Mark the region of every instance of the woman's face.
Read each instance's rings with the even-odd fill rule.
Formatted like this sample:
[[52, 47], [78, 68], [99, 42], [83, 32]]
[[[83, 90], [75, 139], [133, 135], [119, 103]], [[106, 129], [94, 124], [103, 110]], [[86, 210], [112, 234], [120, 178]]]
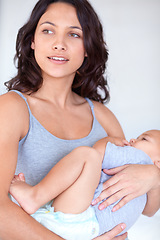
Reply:
[[42, 71], [42, 76], [44, 80], [48, 77], [60, 78], [69, 77], [73, 80], [76, 72], [80, 67], [84, 61], [85, 53], [84, 45], [83, 40], [83, 34], [81, 26], [77, 17], [76, 10], [72, 5], [64, 3], [57, 2], [50, 5], [47, 10], [42, 16], [39, 21], [35, 32], [34, 39], [31, 45], [31, 48], [34, 49], [35, 58]]

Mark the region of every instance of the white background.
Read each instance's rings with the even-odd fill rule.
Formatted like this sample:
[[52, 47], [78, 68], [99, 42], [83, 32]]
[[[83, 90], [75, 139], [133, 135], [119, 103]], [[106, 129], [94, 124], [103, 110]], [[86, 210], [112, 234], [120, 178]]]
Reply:
[[[152, 129], [160, 129], [160, 69], [160, 0], [90, 0], [90, 1], [99, 15], [104, 27], [105, 38], [110, 52], [107, 72], [111, 95], [111, 99], [108, 106], [115, 114], [119, 120], [124, 130], [127, 139], [134, 137], [147, 130]], [[13, 58], [15, 53], [15, 42], [17, 31], [26, 21], [33, 7], [37, 1], [35, 0], [0, 0], [0, 93], [6, 92], [3, 83], [13, 77], [16, 72], [13, 62]], [[153, 218], [147, 218], [142, 216], [135, 225], [129, 232], [129, 240], [160, 240], [160, 211]]]

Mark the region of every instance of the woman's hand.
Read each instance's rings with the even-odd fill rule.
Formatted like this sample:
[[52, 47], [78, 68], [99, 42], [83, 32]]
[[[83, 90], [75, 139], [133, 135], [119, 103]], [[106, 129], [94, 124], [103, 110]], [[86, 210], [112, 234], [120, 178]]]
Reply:
[[118, 225], [111, 230], [104, 234], [96, 238], [93, 239], [96, 240], [125, 240], [127, 236], [127, 233], [124, 234], [120, 236], [117, 237], [115, 237], [119, 234], [125, 229], [126, 225], [124, 224], [120, 224]]
[[119, 200], [120, 200], [118, 204], [113, 207], [112, 211], [115, 211], [119, 209], [127, 203], [133, 199], [146, 193], [152, 189], [158, 188], [158, 187], [160, 183], [160, 171], [156, 166], [152, 165], [133, 165], [126, 165], [108, 170], [103, 171], [109, 175], [115, 175], [103, 184], [103, 190], [99, 197], [94, 201], [94, 205], [95, 204], [106, 198], [108, 199], [99, 205], [99, 209], [101, 210], [105, 208], [111, 204]]

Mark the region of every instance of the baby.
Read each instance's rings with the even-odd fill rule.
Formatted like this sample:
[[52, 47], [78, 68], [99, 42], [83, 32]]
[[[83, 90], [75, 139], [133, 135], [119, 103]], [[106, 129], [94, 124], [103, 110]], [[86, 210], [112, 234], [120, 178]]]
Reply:
[[[87, 240], [92, 239], [108, 231], [118, 224], [124, 222], [127, 226], [126, 231], [132, 226], [143, 211], [147, 201], [146, 194], [131, 201], [117, 211], [111, 211], [117, 202], [100, 211], [98, 206], [101, 201], [100, 195], [103, 189], [103, 183], [111, 177], [101, 171], [106, 168], [108, 169], [128, 164], [154, 164], [160, 169], [160, 130], [151, 130], [142, 134], [136, 139], [131, 139], [129, 143], [128, 141], [108, 137], [100, 140], [92, 147], [79, 147], [75, 149], [57, 163], [40, 183], [34, 186], [28, 185], [25, 181], [21, 180], [21, 175], [14, 177], [10, 187], [10, 193], [25, 211], [46, 227], [60, 236], [65, 239], [74, 240]], [[54, 200], [43, 207], [40, 207], [51, 200]]]

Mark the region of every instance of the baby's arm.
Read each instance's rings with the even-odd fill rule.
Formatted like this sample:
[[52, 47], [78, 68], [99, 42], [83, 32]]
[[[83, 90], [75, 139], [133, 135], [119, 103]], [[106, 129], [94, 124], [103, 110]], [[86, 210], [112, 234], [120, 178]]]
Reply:
[[120, 138], [116, 137], [106, 137], [106, 141], [107, 143], [110, 142], [116, 145], [117, 146], [121, 146], [122, 147], [126, 146], [130, 146], [130, 143], [125, 139]]
[[115, 144], [116, 146], [120, 146], [122, 147], [126, 146], [130, 146], [130, 144], [127, 140], [117, 137], [106, 137], [102, 139], [101, 139], [94, 144], [93, 148], [94, 148], [100, 153], [103, 158], [105, 153], [106, 147], [108, 142]]

